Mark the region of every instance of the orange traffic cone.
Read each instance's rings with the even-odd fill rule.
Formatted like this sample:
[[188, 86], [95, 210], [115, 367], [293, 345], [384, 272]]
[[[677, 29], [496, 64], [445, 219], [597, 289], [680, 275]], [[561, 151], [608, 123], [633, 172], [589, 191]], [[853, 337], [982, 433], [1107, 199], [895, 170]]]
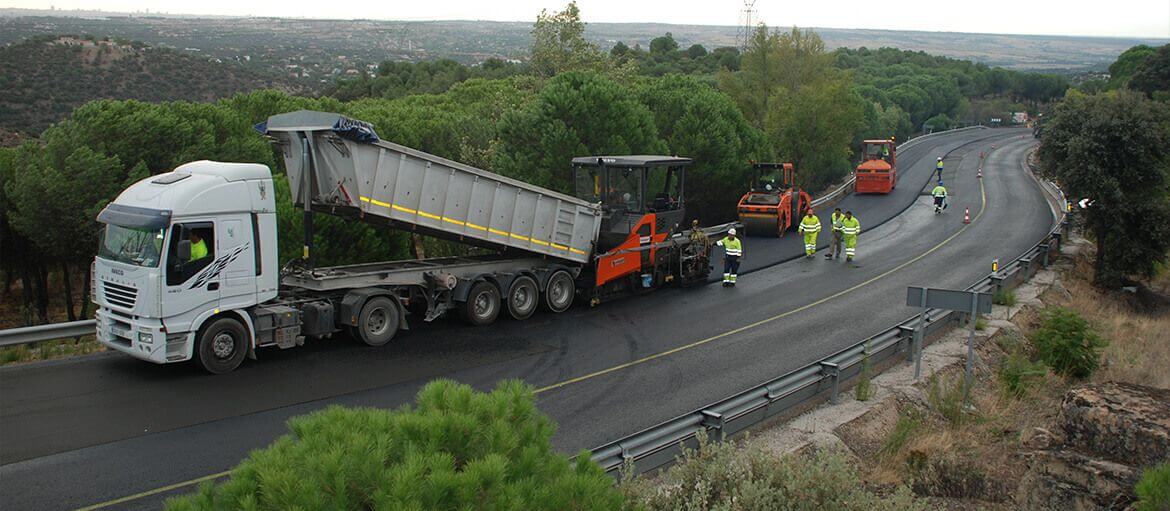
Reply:
[[963, 222], [965, 224], [969, 224], [971, 220], [970, 219], [969, 208], [968, 206], [965, 210]]

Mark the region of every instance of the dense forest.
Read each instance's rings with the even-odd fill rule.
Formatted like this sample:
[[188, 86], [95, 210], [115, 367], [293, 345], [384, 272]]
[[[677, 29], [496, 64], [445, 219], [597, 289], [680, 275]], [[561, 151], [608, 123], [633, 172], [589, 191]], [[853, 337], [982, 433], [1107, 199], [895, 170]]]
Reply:
[[[990, 116], [1008, 118], [1011, 111], [1034, 110], [1063, 95], [1067, 83], [1059, 78], [1007, 71], [956, 60], [890, 49], [828, 51], [816, 32], [758, 28], [745, 52], [730, 48], [679, 47], [669, 33], [653, 40], [648, 48], [600, 48], [587, 40], [575, 3], [561, 12], [541, 13], [533, 27], [531, 57], [521, 64], [492, 61], [469, 67], [450, 61], [381, 64], [375, 76], [343, 80], [327, 96], [303, 97], [272, 89], [236, 94], [213, 102], [101, 100], [86, 103], [33, 139], [0, 151], [0, 233], [5, 257], [0, 262], [5, 296], [19, 282], [24, 323], [47, 321], [50, 290], [63, 288], [69, 318], [88, 315], [88, 272], [99, 234], [95, 214], [127, 184], [196, 159], [263, 163], [282, 173], [274, 148], [251, 127], [271, 115], [304, 108], [338, 112], [373, 123], [382, 138], [540, 185], [568, 192], [570, 158], [581, 155], [655, 153], [684, 155], [696, 160], [688, 177], [688, 214], [708, 224], [733, 218], [735, 203], [748, 179], [749, 161], [794, 161], [801, 184], [814, 193], [847, 176], [860, 139], [896, 136], [903, 140], [914, 133], [985, 121]], [[317, 261], [325, 265], [456, 253], [461, 247], [325, 217], [318, 222]], [[276, 175], [282, 262], [296, 258], [301, 216], [293, 213], [286, 179]], [[79, 74], [94, 69], [75, 65]]]
[[263, 88], [278, 87], [290, 90], [279, 78], [263, 75], [259, 70], [127, 41], [69, 36], [38, 36], [13, 45], [0, 47], [0, 130], [36, 135], [52, 123], [64, 118], [74, 109], [93, 99], [134, 99], [146, 101], [186, 100], [191, 101], [211, 101], [238, 93]]

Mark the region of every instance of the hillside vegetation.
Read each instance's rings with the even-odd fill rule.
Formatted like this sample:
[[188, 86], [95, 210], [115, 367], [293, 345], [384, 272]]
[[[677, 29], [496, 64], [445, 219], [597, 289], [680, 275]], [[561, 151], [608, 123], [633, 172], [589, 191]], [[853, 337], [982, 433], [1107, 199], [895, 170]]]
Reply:
[[183, 54], [167, 49], [155, 48], [138, 43], [118, 42], [107, 39], [44, 36], [34, 38], [0, 49], [0, 129], [34, 135], [68, 115], [75, 108], [94, 99], [134, 99], [153, 102], [170, 100], [211, 101], [249, 90], [274, 87], [292, 90], [256, 69], [214, 61], [204, 57]]

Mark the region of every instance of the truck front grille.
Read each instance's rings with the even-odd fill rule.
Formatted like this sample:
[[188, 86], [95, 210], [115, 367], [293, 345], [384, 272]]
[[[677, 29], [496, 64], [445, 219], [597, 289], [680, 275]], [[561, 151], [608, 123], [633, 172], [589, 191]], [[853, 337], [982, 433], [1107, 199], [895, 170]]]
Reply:
[[104, 296], [110, 304], [130, 309], [134, 307], [137, 295], [137, 291], [135, 288], [103, 281]]

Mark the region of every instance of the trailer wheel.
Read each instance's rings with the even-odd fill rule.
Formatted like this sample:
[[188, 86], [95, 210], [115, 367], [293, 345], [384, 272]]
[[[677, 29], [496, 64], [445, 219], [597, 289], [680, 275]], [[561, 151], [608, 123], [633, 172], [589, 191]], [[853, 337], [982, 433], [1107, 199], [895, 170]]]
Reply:
[[539, 304], [539, 288], [535, 280], [528, 276], [518, 276], [511, 284], [506, 297], [506, 303], [509, 314], [516, 320], [523, 320], [533, 315]]
[[467, 299], [464, 303], [461, 312], [465, 321], [474, 326], [482, 326], [492, 324], [499, 315], [501, 304], [500, 290], [492, 283], [487, 281], [480, 281], [473, 285], [468, 294]]
[[209, 372], [215, 374], [222, 374], [230, 372], [237, 368], [242, 362], [247, 354], [247, 349], [248, 342], [246, 329], [238, 320], [228, 317], [220, 317], [204, 327], [200, 335], [197, 348], [200, 365]]
[[400, 314], [397, 306], [392, 299], [384, 296], [375, 296], [366, 302], [359, 315], [357, 329], [358, 337], [369, 346], [381, 346], [386, 344], [395, 336], [400, 324]]
[[545, 295], [545, 304], [548, 309], [555, 313], [560, 313], [568, 309], [571, 305], [573, 301], [575, 293], [575, 284], [573, 279], [567, 271], [561, 270], [554, 273], [549, 279]]

